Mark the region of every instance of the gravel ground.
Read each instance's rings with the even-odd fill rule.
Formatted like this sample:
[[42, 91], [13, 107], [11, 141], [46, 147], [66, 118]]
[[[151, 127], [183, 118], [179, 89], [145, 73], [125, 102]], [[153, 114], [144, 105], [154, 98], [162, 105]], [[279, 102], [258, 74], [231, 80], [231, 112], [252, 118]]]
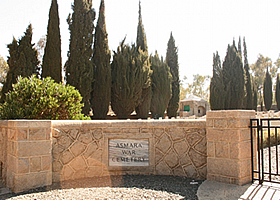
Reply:
[[149, 175], [151, 176], [137, 175], [127, 175], [123, 176], [115, 176], [90, 179], [84, 179], [59, 183], [56, 183], [51, 186], [36, 189], [16, 194], [13, 193], [4, 195], [0, 195], [0, 199], [51, 199], [188, 199], [193, 200], [197, 199], [196, 193], [198, 188], [203, 181], [195, 181], [195, 180], [183, 177], [169, 176], [157, 176]]
[[[278, 160], [278, 174], [280, 174], [280, 145], [275, 146], [271, 147], [271, 172], [277, 174], [277, 162]], [[269, 172], [269, 148], [264, 148], [263, 152], [264, 156], [264, 170], [265, 172]], [[279, 176], [272, 175], [272, 180], [275, 181], [280, 182], [280, 176], [278, 175]], [[265, 175], [265, 179], [268, 180], [269, 180], [269, 176], [267, 175]], [[277, 153], [276, 155], [276, 151], [277, 149]], [[276, 158], [277, 156], [277, 159]]]

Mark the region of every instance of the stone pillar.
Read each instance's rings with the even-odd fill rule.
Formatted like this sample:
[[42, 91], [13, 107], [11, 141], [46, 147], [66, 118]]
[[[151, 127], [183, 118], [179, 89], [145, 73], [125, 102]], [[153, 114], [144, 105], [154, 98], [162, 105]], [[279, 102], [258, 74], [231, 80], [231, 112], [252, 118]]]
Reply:
[[211, 180], [233, 184], [242, 185], [250, 182], [252, 178], [251, 163], [251, 152], [250, 123], [250, 119], [255, 118], [255, 111], [241, 110], [230, 110], [226, 111], [211, 111], [207, 112], [206, 120], [207, 132], [207, 180]]
[[51, 142], [51, 121], [17, 120], [9, 120], [8, 123], [8, 129], [7, 133], [8, 137], [7, 166], [7, 185], [12, 191], [16, 193], [34, 188], [50, 185], [52, 184], [52, 171]]

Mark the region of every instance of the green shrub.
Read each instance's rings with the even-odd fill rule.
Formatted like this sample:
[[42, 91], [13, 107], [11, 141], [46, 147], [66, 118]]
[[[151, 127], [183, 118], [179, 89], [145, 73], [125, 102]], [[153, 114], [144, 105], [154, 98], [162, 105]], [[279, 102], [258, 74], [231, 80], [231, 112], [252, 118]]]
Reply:
[[89, 117], [85, 117], [81, 112], [83, 104], [81, 102], [82, 98], [79, 92], [74, 87], [67, 85], [56, 83], [49, 77], [42, 80], [33, 76], [29, 78], [24, 78], [20, 77], [17, 83], [13, 85], [13, 90], [6, 94], [5, 102], [0, 106], [0, 119], [50, 119], [55, 120], [70, 119], [74, 120], [85, 119], [90, 119]]

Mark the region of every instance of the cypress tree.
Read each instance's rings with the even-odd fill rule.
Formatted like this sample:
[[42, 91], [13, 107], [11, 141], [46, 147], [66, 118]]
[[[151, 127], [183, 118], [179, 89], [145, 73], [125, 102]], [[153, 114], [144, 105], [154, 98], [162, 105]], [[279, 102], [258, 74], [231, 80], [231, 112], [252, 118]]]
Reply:
[[153, 70], [152, 79], [152, 91], [151, 108], [150, 108], [153, 119], [154, 118], [164, 117], [164, 113], [166, 110], [172, 94], [172, 84], [171, 86], [172, 76], [170, 70], [166, 62], [164, 62], [162, 56], [160, 60], [158, 55], [156, 51], [154, 56], [150, 56], [151, 69]]
[[[241, 58], [242, 61], [242, 53], [241, 42], [241, 38], [239, 35], [238, 48], [238, 52]], [[245, 51], [245, 50], [244, 49], [244, 51]]]
[[252, 92], [251, 77], [249, 70], [249, 66], [247, 58], [247, 49], [245, 40], [245, 36], [243, 39], [244, 55], [244, 61], [245, 79], [245, 93], [244, 108], [250, 110], [254, 108], [253, 105], [253, 96]]
[[267, 111], [270, 110], [272, 103], [272, 83], [270, 74], [268, 70], [268, 69], [267, 67], [266, 76], [264, 82], [263, 92], [264, 100], [265, 107]]
[[172, 75], [172, 97], [169, 102], [167, 110], [167, 114], [169, 118], [174, 117], [176, 117], [179, 106], [180, 91], [179, 82], [179, 73], [178, 54], [178, 50], [176, 46], [175, 45], [175, 41], [171, 32], [170, 38], [168, 42], [167, 52], [166, 55], [166, 61], [168, 66], [170, 67], [170, 71]]
[[[142, 94], [141, 98], [140, 103], [136, 108], [137, 117], [140, 118], [147, 119], [150, 109], [152, 95], [151, 80], [151, 76], [152, 72], [150, 68], [150, 63], [148, 58], [142, 68], [143, 72], [144, 83], [142, 90]], [[139, 14], [137, 32], [136, 45], [138, 50], [141, 55], [143, 53], [142, 52], [148, 56], [148, 48], [146, 39], [146, 35], [144, 29], [143, 23], [142, 22], [141, 7], [141, 3], [139, 0]]]
[[52, 0], [51, 6], [49, 12], [49, 18], [47, 32], [47, 37], [46, 46], [44, 50], [43, 62], [42, 67], [42, 77], [48, 77], [48, 76], [55, 80], [56, 83], [62, 82], [62, 70], [61, 49], [61, 38], [60, 33], [59, 20], [58, 7], [57, 0]]
[[276, 86], [275, 97], [277, 105], [277, 109], [280, 110], [280, 83], [279, 72], [277, 75]]
[[240, 55], [237, 50], [235, 45], [235, 41], [234, 41], [232, 46], [228, 45], [227, 53], [225, 59], [223, 63], [223, 81], [225, 88], [225, 109], [242, 109], [243, 107], [244, 91], [244, 71], [242, 61]]
[[257, 92], [258, 92], [256, 87], [253, 85], [253, 107], [252, 107], [256, 112], [257, 110], [257, 105], [258, 97]]
[[25, 34], [19, 41], [18, 51], [19, 53], [19, 63], [18, 63], [21, 69], [20, 75], [23, 77], [28, 77], [34, 74], [34, 75], [38, 76], [39, 74], [39, 63], [38, 56], [37, 58], [38, 53], [35, 47], [34, 48], [35, 44], [32, 44], [32, 36], [33, 34], [32, 29], [33, 31], [32, 26], [30, 23], [26, 30]]
[[217, 52], [213, 54], [213, 75], [210, 82], [210, 105], [212, 110], [220, 110], [224, 109], [224, 102], [225, 98], [224, 93], [225, 93], [224, 88], [222, 73], [221, 61], [218, 52]]
[[18, 42], [14, 37], [12, 43], [8, 45], [10, 55], [7, 62], [9, 66], [9, 69], [7, 73], [7, 77], [5, 83], [4, 81], [3, 87], [1, 93], [1, 103], [3, 103], [5, 98], [5, 94], [11, 90], [12, 88], [12, 84], [16, 84], [18, 76], [27, 77], [31, 76], [33, 74], [37, 76], [38, 76], [39, 72], [39, 61], [37, 57], [37, 51], [32, 43], [32, 26], [30, 23], [26, 30], [25, 34]]
[[94, 113], [93, 117], [96, 119], [105, 119], [107, 115], [110, 101], [111, 99], [111, 74], [110, 57], [111, 57], [109, 48], [108, 43], [108, 36], [106, 28], [105, 17], [105, 9], [104, 0], [101, 0], [99, 11], [99, 15], [95, 31], [94, 52], [93, 58], [94, 72], [94, 77], [95, 81], [93, 83], [93, 90], [90, 102]]
[[119, 119], [125, 119], [129, 117], [129, 116], [139, 104], [141, 98], [143, 85], [145, 84], [143, 77], [143, 71], [142, 69], [145, 64], [148, 57], [146, 54], [141, 51], [138, 51], [135, 45], [130, 46], [128, 45], [124, 45], [125, 39], [124, 39], [119, 46], [116, 53], [114, 51], [113, 60], [111, 66], [112, 80], [111, 101], [111, 105], [112, 109]]
[[68, 59], [65, 65], [66, 71], [66, 75], [65, 73], [67, 83], [73, 86], [78, 89], [80, 93], [83, 98], [82, 102], [84, 105], [82, 112], [84, 114], [88, 114], [90, 109], [90, 105], [89, 101], [92, 90], [93, 74], [93, 64], [91, 60], [93, 52], [93, 34], [94, 28], [95, 12], [92, 6], [92, 0], [74, 0], [74, 4], [72, 6], [73, 13], [68, 17], [67, 21], [69, 25], [70, 37], [70, 41], [68, 55]]

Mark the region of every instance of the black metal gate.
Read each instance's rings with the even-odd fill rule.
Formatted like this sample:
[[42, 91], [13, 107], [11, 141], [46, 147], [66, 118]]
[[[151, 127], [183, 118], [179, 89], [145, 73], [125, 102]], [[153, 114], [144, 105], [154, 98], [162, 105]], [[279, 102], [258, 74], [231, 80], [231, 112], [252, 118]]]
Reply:
[[280, 156], [280, 118], [273, 118], [267, 119], [251, 119], [251, 126], [250, 124], [251, 132], [251, 144], [252, 166], [252, 181], [258, 180], [260, 184], [264, 182], [280, 183]]

